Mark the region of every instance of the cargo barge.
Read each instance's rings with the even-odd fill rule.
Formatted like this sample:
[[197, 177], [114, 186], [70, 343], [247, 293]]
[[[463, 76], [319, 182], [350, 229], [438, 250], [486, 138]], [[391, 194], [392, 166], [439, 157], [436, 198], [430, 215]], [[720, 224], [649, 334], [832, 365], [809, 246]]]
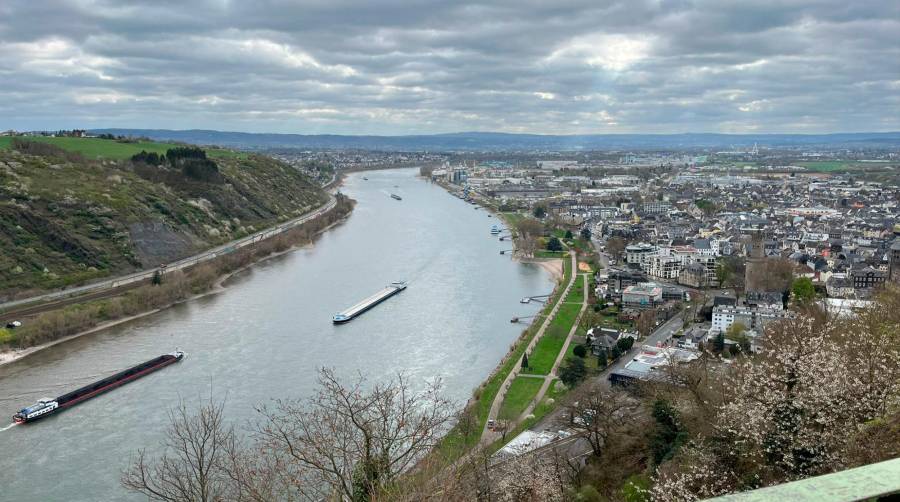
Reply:
[[333, 316], [333, 323], [338, 324], [348, 322], [378, 304], [390, 297], [406, 289], [408, 283], [401, 281], [393, 283], [371, 296], [343, 311]]
[[68, 408], [125, 384], [179, 361], [184, 357], [184, 352], [177, 350], [171, 353], [165, 354], [68, 393], [62, 395], [54, 399], [50, 398], [43, 398], [33, 405], [19, 411], [13, 416], [13, 420], [17, 423], [31, 422], [50, 415], [61, 410]]

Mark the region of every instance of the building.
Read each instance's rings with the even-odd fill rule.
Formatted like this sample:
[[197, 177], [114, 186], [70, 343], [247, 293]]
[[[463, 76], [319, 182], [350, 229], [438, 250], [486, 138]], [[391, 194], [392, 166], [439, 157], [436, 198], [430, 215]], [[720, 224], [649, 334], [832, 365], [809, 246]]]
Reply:
[[766, 266], [766, 259], [765, 255], [763, 233], [759, 230], [753, 231], [745, 268], [745, 290], [761, 290], [765, 276]]
[[688, 265], [681, 271], [678, 277], [678, 282], [681, 284], [696, 288], [702, 288], [709, 285], [706, 268], [702, 264], [694, 262]]
[[623, 291], [622, 298], [622, 302], [623, 306], [640, 309], [647, 309], [655, 307], [663, 302], [663, 292], [661, 287], [652, 283], [641, 283], [635, 285], [629, 286]]
[[889, 260], [889, 280], [896, 282], [900, 282], [900, 237], [896, 237], [890, 247]]
[[744, 307], [718, 306], [713, 308], [711, 333], [722, 333], [727, 331], [734, 323], [739, 322], [746, 328], [761, 332], [768, 323], [787, 317], [789, 313], [781, 309], [763, 308], [756, 309]]
[[652, 202], [647, 202], [642, 205], [642, 209], [644, 213], [651, 214], [666, 214], [672, 211], [672, 206], [669, 202], [655, 201], [650, 201]]
[[621, 369], [612, 371], [609, 376], [611, 384], [627, 385], [638, 380], [658, 380], [666, 378], [663, 372], [664, 367], [671, 364], [689, 362], [696, 359], [700, 356], [694, 351], [673, 347], [654, 347], [645, 345], [641, 348], [641, 352], [630, 361]]
[[633, 265], [636, 265], [643, 269], [649, 262], [650, 257], [656, 253], [657, 253], [657, 247], [648, 243], [640, 243], [626, 246], [625, 251], [626, 263]]
[[883, 271], [875, 269], [871, 267], [864, 267], [866, 268], [852, 270], [850, 276], [855, 290], [872, 289], [885, 283], [888, 274]]
[[616, 270], [609, 273], [608, 278], [609, 284], [615, 292], [623, 291], [628, 287], [640, 283], [645, 282], [647, 278], [643, 273], [636, 271], [622, 271]]

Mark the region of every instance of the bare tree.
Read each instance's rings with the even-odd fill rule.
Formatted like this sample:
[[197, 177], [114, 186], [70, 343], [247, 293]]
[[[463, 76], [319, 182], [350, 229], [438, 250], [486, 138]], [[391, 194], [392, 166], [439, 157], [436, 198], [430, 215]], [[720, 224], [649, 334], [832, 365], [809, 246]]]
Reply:
[[655, 309], [643, 311], [638, 317], [635, 324], [640, 335], [645, 338], [654, 332], [657, 314]]
[[622, 253], [625, 249], [626, 245], [626, 241], [620, 237], [610, 237], [606, 242], [606, 247], [609, 253], [612, 258], [617, 259]]
[[608, 390], [600, 384], [593, 384], [582, 388], [569, 407], [569, 412], [572, 418], [571, 427], [587, 440], [590, 445], [595, 456], [602, 455], [610, 437], [625, 431], [640, 414], [640, 403], [624, 392], [613, 390]]
[[388, 384], [375, 384], [368, 388], [362, 375], [347, 385], [340, 381], [332, 370], [322, 369], [319, 376], [320, 390], [310, 399], [278, 401], [273, 409], [260, 408], [264, 420], [257, 430], [263, 452], [270, 455], [281, 455], [283, 466], [302, 499], [315, 500], [333, 497], [342, 500], [367, 500], [373, 498], [425, 455], [436, 443], [447, 428], [453, 416], [451, 403], [440, 395], [441, 381], [430, 382], [423, 391], [415, 392], [401, 373]]
[[202, 407], [196, 415], [192, 415], [183, 401], [180, 406], [169, 413], [171, 422], [163, 445], [166, 451], [156, 460], [149, 458], [145, 450], [139, 450], [136, 461], [123, 473], [122, 482], [127, 489], [147, 496], [150, 500], [172, 502], [204, 502], [240, 498], [234, 496], [233, 486], [227, 472], [229, 449], [234, 446], [234, 431], [223, 423], [223, 404], [210, 403]]

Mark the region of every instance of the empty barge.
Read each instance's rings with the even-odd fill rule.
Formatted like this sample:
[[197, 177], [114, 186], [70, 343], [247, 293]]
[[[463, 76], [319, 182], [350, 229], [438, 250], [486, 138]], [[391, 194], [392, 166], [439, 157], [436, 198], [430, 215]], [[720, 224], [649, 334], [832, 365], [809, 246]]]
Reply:
[[390, 283], [391, 284], [378, 292], [345, 310], [333, 316], [333, 323], [337, 324], [346, 323], [390, 297], [406, 289], [407, 283], [403, 281]]

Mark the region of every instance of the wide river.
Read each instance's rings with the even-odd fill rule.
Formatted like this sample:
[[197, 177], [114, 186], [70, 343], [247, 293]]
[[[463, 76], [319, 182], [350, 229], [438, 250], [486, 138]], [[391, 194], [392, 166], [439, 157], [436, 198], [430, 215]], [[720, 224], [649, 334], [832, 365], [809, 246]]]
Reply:
[[[514, 262], [498, 253], [510, 245], [489, 234], [497, 220], [417, 176], [418, 169], [404, 169], [349, 175], [342, 190], [359, 201], [349, 220], [325, 233], [315, 244], [256, 265], [230, 279], [224, 292], [194, 300], [133, 322], [54, 346], [0, 368], [0, 412], [4, 418], [41, 397], [53, 397], [178, 347], [188, 354], [182, 362], [36, 423], [15, 426], [0, 432], [0, 501], [49, 500], [87, 501], [141, 499], [124, 491], [118, 480], [138, 447], [156, 450], [168, 422], [167, 411], [185, 399], [191, 407], [211, 397], [225, 400], [228, 420], [242, 428], [255, 418], [254, 406], [278, 398], [305, 397], [314, 391], [317, 367], [334, 367], [342, 376], [360, 373], [373, 380], [384, 379], [401, 370], [417, 382], [440, 376], [445, 382], [447, 395], [463, 403], [496, 365], [524, 326], [508, 322], [513, 317], [534, 314], [540, 305], [521, 305], [520, 297], [550, 293], [551, 277], [537, 266]], [[345, 325], [333, 326], [330, 316], [396, 280], [410, 280], [408, 289]], [[402, 202], [390, 198], [391, 192], [402, 196]]]

